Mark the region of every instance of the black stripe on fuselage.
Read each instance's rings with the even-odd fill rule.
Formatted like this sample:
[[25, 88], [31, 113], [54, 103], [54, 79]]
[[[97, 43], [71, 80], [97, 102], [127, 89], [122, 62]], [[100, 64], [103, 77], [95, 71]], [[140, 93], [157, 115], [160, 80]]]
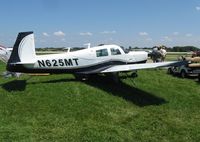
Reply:
[[109, 68], [115, 65], [133, 64], [145, 63], [146, 61], [145, 59], [144, 61], [128, 63], [121, 61], [110, 61], [102, 63], [99, 64], [86, 67], [70, 69], [56, 69], [48, 68], [50, 69], [44, 68], [46, 69], [42, 68], [38, 69], [39, 68], [27, 68], [23, 66], [25, 65], [19, 64], [8, 64], [7, 66], [7, 70], [13, 72], [31, 73], [52, 73], [56, 74], [65, 73], [70, 73], [87, 74], [92, 74], [99, 73], [104, 70]]

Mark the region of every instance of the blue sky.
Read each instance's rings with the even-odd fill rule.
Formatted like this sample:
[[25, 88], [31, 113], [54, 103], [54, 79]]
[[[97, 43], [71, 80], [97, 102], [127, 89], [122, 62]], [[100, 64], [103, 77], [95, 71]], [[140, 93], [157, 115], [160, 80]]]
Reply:
[[89, 42], [93, 45], [97, 45], [102, 43], [109, 44], [118, 44], [126, 47], [130, 46], [149, 47], [162, 44], [169, 46], [192, 45], [200, 47], [200, 0], [0, 0], [0, 15], [1, 19], [0, 24], [0, 45], [12, 46], [18, 33], [24, 31], [35, 31], [36, 47], [55, 47], [84, 46], [82, 45]]

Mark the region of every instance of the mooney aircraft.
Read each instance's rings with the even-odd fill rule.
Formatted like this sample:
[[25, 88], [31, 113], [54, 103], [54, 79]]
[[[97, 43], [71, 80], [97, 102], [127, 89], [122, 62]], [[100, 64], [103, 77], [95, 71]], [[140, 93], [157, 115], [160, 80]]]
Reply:
[[171, 66], [178, 63], [177, 61], [172, 62], [150, 63], [146, 63], [148, 57], [147, 52], [143, 51], [133, 51], [126, 54], [123, 49], [119, 46], [115, 45], [105, 45], [94, 47], [88, 47], [88, 48], [72, 52], [61, 53], [57, 54], [39, 55], [35, 55], [35, 49], [34, 36], [33, 32], [23, 32], [19, 33], [16, 41], [14, 45], [13, 50], [7, 64], [7, 70], [11, 72], [32, 73], [71, 73], [77, 76], [78, 75], [104, 74], [121, 72], [134, 71], [140, 69], [156, 68], [158, 67]]

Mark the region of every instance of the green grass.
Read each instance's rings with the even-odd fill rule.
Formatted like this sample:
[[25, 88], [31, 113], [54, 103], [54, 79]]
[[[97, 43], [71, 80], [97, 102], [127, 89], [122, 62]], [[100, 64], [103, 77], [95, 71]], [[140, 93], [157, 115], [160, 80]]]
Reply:
[[[28, 75], [24, 75], [18, 79], [14, 78], [7, 79], [0, 77], [0, 141], [91, 141], [127, 141], [150, 141], [155, 142], [166, 141], [184, 141], [191, 142], [200, 140], [200, 90], [199, 83], [193, 80], [174, 77], [167, 75], [165, 70], [144, 70], [138, 72], [139, 77], [134, 80], [135, 84], [129, 79], [123, 79], [122, 84], [116, 84], [105, 78], [101, 77], [85, 82], [76, 81], [72, 75], [61, 75], [39, 76], [29, 77]], [[0, 62], [0, 72], [5, 71], [5, 66]]]
[[[191, 57], [192, 56], [190, 52], [168, 52], [166, 56], [165, 61], [177, 61], [181, 56], [186, 57]], [[148, 60], [151, 61], [153, 60], [149, 57]]]
[[166, 60], [169, 61], [175, 61], [181, 56], [183, 56], [186, 57], [184, 56], [191, 57], [191, 54], [193, 53], [189, 52], [168, 52], [166, 56]]

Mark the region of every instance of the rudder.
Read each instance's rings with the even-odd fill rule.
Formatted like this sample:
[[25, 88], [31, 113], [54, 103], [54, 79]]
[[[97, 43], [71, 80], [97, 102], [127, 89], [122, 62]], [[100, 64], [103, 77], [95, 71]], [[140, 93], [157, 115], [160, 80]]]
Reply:
[[10, 59], [8, 61], [9, 65], [11, 63], [21, 63], [19, 62], [26, 63], [31, 63], [35, 62], [36, 55], [35, 52], [35, 48], [34, 37], [33, 32], [23, 32], [19, 33], [16, 41], [14, 45], [13, 50], [11, 54]]

